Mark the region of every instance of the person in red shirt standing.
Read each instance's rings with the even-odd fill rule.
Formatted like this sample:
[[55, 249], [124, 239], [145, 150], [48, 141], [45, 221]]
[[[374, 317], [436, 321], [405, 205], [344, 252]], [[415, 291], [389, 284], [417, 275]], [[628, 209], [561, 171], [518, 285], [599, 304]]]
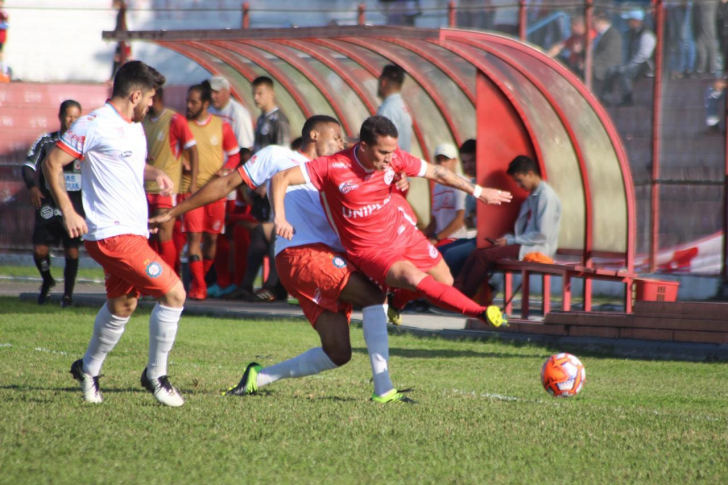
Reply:
[[[240, 159], [238, 142], [230, 125], [218, 117], [210, 115], [207, 110], [211, 102], [211, 88], [207, 80], [188, 89], [186, 116], [190, 130], [197, 143], [198, 158], [197, 187], [191, 187], [191, 178], [183, 175], [179, 199], [184, 201], [192, 193], [217, 176], [223, 176], [237, 168]], [[207, 298], [207, 288], [204, 277], [214, 263], [218, 236], [223, 231], [225, 216], [225, 197], [212, 203], [188, 212], [184, 217], [182, 230], [188, 234], [188, 258], [190, 271], [192, 275], [192, 282], [188, 297], [195, 300], [203, 300]]]
[[404, 212], [392, 202], [395, 174], [402, 172], [409, 176], [425, 177], [438, 183], [465, 191], [484, 203], [497, 204], [511, 202], [510, 192], [478, 186], [441, 167], [432, 165], [397, 148], [398, 131], [390, 120], [381, 116], [373, 116], [364, 121], [360, 131], [360, 143], [349, 150], [283, 171], [273, 177], [271, 187], [275, 229], [278, 236], [290, 239], [295, 229], [286, 220], [284, 200], [288, 186], [311, 183], [319, 190], [326, 215], [338, 234], [351, 262], [374, 281], [384, 287], [402, 288], [427, 299], [437, 306], [479, 319], [498, 327], [503, 323], [499, 315], [495, 316], [486, 308], [474, 302], [452, 287], [453, 279], [448, 268], [437, 249], [407, 219]]

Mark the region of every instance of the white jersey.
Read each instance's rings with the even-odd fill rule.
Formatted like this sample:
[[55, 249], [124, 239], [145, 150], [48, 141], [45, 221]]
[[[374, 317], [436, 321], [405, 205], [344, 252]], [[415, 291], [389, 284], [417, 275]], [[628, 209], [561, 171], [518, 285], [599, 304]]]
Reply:
[[[344, 252], [341, 242], [330, 225], [322, 207], [318, 190], [309, 183], [288, 187], [285, 199], [286, 218], [295, 229], [293, 237], [290, 241], [284, 238], [276, 237], [275, 248], [275, 255], [286, 248], [318, 243], [322, 243], [339, 252]], [[270, 178], [278, 172], [307, 163], [309, 159], [304, 155], [276, 145], [271, 145], [256, 153], [251, 159], [240, 168], [239, 172], [249, 186], [257, 187], [263, 184], [269, 184]]]
[[[432, 214], [435, 221], [435, 231], [440, 232], [448, 226], [457, 215], [457, 211], [465, 209], [466, 199], [467, 194], [465, 192], [439, 184], [436, 184], [433, 190], [432, 201]], [[467, 237], [467, 229], [463, 223], [463, 226], [448, 236], [448, 238], [456, 239]]]
[[122, 116], [108, 101], [105, 106], [79, 118], [63, 135], [56, 145], [81, 161], [81, 168], [83, 203], [89, 232], [83, 239], [94, 241], [125, 234], [148, 236], [148, 212], [146, 196], [144, 189], [144, 176], [147, 154], [147, 144], [142, 124], [130, 121]]
[[210, 113], [219, 117], [231, 125], [237, 141], [240, 148], [252, 148], [254, 141], [254, 135], [251, 115], [248, 110], [235, 100], [231, 98], [225, 107], [220, 110], [218, 110], [211, 106], [207, 109]]

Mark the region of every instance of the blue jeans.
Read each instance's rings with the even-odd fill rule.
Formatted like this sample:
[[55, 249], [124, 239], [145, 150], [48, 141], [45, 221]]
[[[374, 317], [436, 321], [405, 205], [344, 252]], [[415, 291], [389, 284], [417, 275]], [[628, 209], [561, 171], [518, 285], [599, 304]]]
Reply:
[[476, 240], [474, 239], [459, 239], [453, 242], [439, 248], [439, 250], [443, 256], [443, 258], [450, 269], [452, 275], [455, 279], [459, 275], [468, 257], [476, 248]]

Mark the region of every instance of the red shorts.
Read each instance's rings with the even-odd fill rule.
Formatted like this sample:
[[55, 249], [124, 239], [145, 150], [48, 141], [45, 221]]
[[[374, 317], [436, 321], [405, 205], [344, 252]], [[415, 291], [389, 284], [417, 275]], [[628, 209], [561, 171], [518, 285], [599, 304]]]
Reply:
[[275, 259], [276, 266], [281, 283], [291, 295], [297, 298], [304, 314], [314, 327], [321, 314], [326, 310], [336, 313], [344, 311], [349, 322], [351, 317], [352, 305], [339, 301], [339, 296], [349, 280], [350, 275], [357, 270], [340, 254], [335, 252], [325, 244], [312, 244], [296, 247], [286, 248], [277, 255]]
[[[183, 232], [194, 233], [200, 233], [219, 234], [223, 232], [225, 219], [225, 215], [226, 199], [222, 199], [192, 210], [183, 215], [183, 224], [182, 228]], [[180, 203], [192, 194], [179, 194], [178, 199]]]
[[106, 293], [108, 298], [115, 298], [125, 295], [137, 296], [141, 293], [158, 298], [169, 292], [173, 286], [180, 281], [176, 274], [149, 245], [146, 238], [136, 235], [121, 235], [97, 241], [84, 241], [85, 247], [90, 256], [102, 266], [105, 274]]
[[393, 242], [391, 246], [382, 246], [355, 252], [348, 252], [347, 258], [362, 272], [382, 287], [386, 287], [386, 276], [393, 264], [400, 261], [409, 261], [422, 271], [427, 272], [443, 259], [440, 253], [417, 228], [405, 222], [402, 226], [404, 230]]
[[149, 208], [149, 212], [150, 216], [155, 214], [156, 210], [166, 209], [170, 209], [176, 206], [177, 194], [168, 195], [154, 194], [147, 193], [147, 199]]

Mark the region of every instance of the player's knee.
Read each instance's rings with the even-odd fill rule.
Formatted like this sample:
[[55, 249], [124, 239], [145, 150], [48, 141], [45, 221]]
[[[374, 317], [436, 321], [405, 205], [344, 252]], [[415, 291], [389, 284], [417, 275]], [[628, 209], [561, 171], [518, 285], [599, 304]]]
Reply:
[[336, 366], [340, 367], [346, 364], [351, 360], [352, 354], [352, 350], [350, 345], [342, 345], [332, 348], [328, 349], [324, 349], [326, 354], [329, 358]]
[[174, 308], [179, 308], [183, 306], [186, 299], [186, 293], [183, 286], [181, 282], [177, 284], [160, 299], [160, 303], [167, 307]]
[[454, 283], [454, 279], [451, 274], [451, 273], [447, 272], [444, 274], [440, 275], [435, 279], [439, 282], [448, 286], [452, 286]]
[[49, 252], [48, 248], [43, 246], [35, 246], [33, 252], [34, 258], [37, 259], [43, 258], [47, 256]]

